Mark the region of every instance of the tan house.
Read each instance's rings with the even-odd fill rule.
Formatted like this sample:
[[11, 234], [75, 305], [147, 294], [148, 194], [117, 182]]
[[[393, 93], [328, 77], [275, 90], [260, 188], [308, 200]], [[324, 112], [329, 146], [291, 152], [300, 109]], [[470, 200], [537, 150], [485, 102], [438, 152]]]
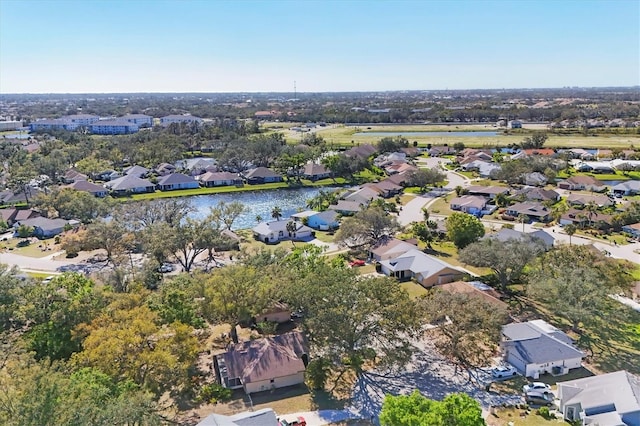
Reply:
[[274, 322], [278, 324], [288, 323], [291, 319], [291, 309], [286, 305], [282, 303], [275, 303], [274, 305], [264, 310], [259, 314], [254, 317], [256, 323], [265, 322]]
[[608, 188], [602, 182], [591, 176], [587, 176], [581, 175], [579, 176], [574, 176], [567, 179], [558, 183], [558, 187], [562, 189], [573, 190], [586, 190], [596, 192], [601, 192], [606, 190]]
[[304, 372], [309, 360], [306, 340], [301, 332], [293, 332], [272, 337], [268, 337], [235, 344], [225, 353], [218, 355], [214, 358], [214, 365], [220, 384], [230, 389], [243, 389], [248, 394], [270, 390], [304, 383]]

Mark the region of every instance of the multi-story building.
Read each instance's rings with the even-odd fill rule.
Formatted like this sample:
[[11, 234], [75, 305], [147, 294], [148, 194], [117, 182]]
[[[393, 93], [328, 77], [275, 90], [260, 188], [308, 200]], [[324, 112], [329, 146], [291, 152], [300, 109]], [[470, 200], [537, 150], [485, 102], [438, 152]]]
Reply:
[[80, 127], [88, 127], [93, 123], [99, 120], [99, 116], [84, 114], [77, 114], [55, 119], [45, 119], [32, 122], [29, 127], [31, 131], [46, 130], [65, 130], [72, 131], [76, 130]]
[[202, 123], [203, 119], [198, 117], [187, 114], [188, 115], [171, 115], [160, 118], [161, 125], [166, 127], [174, 123], [191, 123], [195, 122], [198, 123]]
[[16, 130], [22, 128], [24, 122], [20, 121], [0, 121], [0, 131], [5, 131]]
[[131, 123], [136, 124], [139, 128], [152, 127], [153, 125], [153, 117], [143, 114], [129, 114], [122, 117], [121, 118]]
[[102, 120], [93, 123], [89, 127], [90, 132], [94, 134], [111, 135], [131, 134], [139, 131], [138, 125], [130, 122], [122, 118], [118, 118], [114, 119]]

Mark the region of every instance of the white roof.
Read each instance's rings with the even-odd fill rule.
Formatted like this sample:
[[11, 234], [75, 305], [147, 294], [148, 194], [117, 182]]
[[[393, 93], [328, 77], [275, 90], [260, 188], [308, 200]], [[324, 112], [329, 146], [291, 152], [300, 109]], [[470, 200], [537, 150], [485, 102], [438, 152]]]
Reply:
[[[610, 404], [614, 404], [616, 413], [628, 413], [640, 410], [640, 378], [625, 371], [618, 371], [611, 373], [564, 382], [558, 383], [560, 398], [565, 392], [569, 395], [574, 394], [569, 399], [562, 401], [565, 406], [578, 403], [581, 404], [583, 410], [587, 411], [592, 407], [601, 407]], [[609, 425], [611, 423], [601, 423]]]
[[446, 268], [457, 269], [453, 266], [434, 257], [426, 254], [418, 249], [412, 249], [401, 255], [392, 259], [381, 261], [380, 263], [392, 271], [409, 270], [415, 274], [419, 273], [426, 277], [431, 276]]

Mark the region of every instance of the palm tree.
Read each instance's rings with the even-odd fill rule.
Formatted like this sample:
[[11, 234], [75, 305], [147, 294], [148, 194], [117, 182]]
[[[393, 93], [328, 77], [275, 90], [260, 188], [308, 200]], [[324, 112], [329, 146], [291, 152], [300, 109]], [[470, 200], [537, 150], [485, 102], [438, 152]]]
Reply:
[[508, 205], [509, 201], [507, 195], [503, 194], [505, 193], [500, 193], [495, 196], [495, 202], [498, 207], [505, 207]]
[[525, 231], [525, 224], [528, 220], [529, 219], [527, 215], [521, 214], [519, 214], [517, 218], [520, 223], [522, 223], [523, 229], [523, 234]]
[[565, 228], [564, 227], [566, 233], [569, 237], [569, 243], [571, 246], [571, 239], [572, 235], [574, 235], [577, 230], [577, 229], [576, 225], [572, 224], [568, 224], [570, 225], [566, 225]]
[[591, 201], [590, 202], [586, 204], [585, 208], [586, 214], [589, 220], [589, 227], [593, 226], [592, 219], [595, 216], [597, 216], [598, 209], [598, 205], [595, 202]]
[[261, 223], [263, 220], [262, 216], [261, 215], [257, 215], [255, 218], [255, 219], [257, 223]]
[[288, 221], [286, 225], [286, 229], [290, 238], [291, 238], [292, 245], [295, 247], [295, 243], [294, 238], [296, 237], [296, 233], [297, 227], [295, 222], [291, 220], [289, 221]]
[[282, 216], [282, 212], [280, 207], [279, 206], [275, 206], [272, 210], [271, 213], [271, 217], [279, 221]]

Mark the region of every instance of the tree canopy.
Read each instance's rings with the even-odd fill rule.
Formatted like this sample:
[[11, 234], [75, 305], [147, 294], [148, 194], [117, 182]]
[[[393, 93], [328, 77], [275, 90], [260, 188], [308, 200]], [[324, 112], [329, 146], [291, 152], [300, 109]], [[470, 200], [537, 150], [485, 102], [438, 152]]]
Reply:
[[448, 395], [441, 401], [432, 400], [425, 397], [415, 390], [409, 395], [386, 395], [382, 407], [380, 421], [382, 426], [481, 426], [486, 424], [482, 416], [482, 410], [479, 403], [466, 394], [462, 393], [455, 393]]
[[476, 217], [466, 213], [454, 212], [446, 219], [447, 237], [455, 244], [458, 249], [462, 249], [465, 247], [481, 238], [485, 233], [485, 229], [481, 221]]
[[462, 262], [477, 267], [487, 267], [492, 269], [499, 281], [502, 291], [507, 290], [507, 286], [520, 278], [526, 265], [528, 264], [545, 251], [545, 244], [539, 239], [524, 235], [520, 238], [511, 238], [505, 241], [501, 241], [493, 238], [486, 238], [471, 244], [462, 249], [459, 253], [459, 257]]

